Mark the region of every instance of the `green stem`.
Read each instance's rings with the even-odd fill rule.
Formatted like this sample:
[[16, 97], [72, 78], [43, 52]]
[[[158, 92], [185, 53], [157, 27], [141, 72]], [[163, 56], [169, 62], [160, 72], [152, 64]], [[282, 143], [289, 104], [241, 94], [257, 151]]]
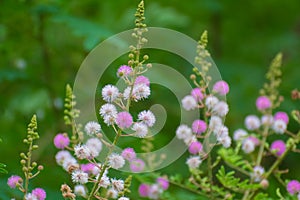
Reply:
[[210, 184], [210, 189], [209, 193], [210, 199], [214, 199], [214, 196], [212, 194], [213, 178], [212, 173], [212, 160], [211, 155], [212, 154], [208, 153], [208, 159], [207, 157], [208, 165], [208, 176]]
[[256, 166], [260, 166], [262, 159], [265, 145], [266, 141], [268, 135], [269, 127], [270, 126], [266, 125], [263, 132], [263, 137], [261, 142], [259, 151], [256, 163]]
[[31, 163], [32, 147], [32, 142], [30, 142], [28, 153], [27, 164], [27, 168], [25, 172], [24, 170], [25, 180], [25, 184], [24, 188], [25, 190], [24, 199], [28, 192], [29, 182], [30, 167]]
[[106, 157], [106, 159], [102, 167], [98, 178], [91, 191], [89, 195], [88, 200], [91, 200], [93, 197], [98, 191], [97, 190], [98, 186], [97, 188], [99, 182], [100, 182], [103, 175], [105, 171], [108, 167], [108, 158], [109, 156], [112, 152], [122, 132], [120, 128], [119, 131], [118, 131], [116, 136], [115, 137], [110, 149]]

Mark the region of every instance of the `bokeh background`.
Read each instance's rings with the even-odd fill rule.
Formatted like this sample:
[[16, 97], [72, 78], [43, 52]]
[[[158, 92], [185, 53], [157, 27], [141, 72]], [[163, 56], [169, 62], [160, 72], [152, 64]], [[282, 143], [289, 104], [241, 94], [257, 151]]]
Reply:
[[[120, 32], [134, 27], [134, 15], [138, 0], [104, 0], [100, 1], [94, 0], [77, 1], [47, 0], [1, 0], [0, 5], [0, 126], [0, 137], [3, 141], [0, 145], [0, 162], [6, 163], [9, 175], [21, 173], [19, 162], [19, 154], [27, 148], [21, 141], [26, 135], [26, 127], [32, 115], [36, 112], [38, 119], [39, 131], [41, 138], [38, 142], [40, 149], [34, 153], [38, 163], [44, 163], [45, 169], [38, 178], [33, 180], [31, 187], [41, 186], [46, 189], [49, 199], [62, 199], [59, 189], [62, 182], [70, 183], [70, 177], [60, 168], [56, 166], [54, 156], [57, 151], [52, 144], [53, 138], [57, 132], [68, 131], [63, 122], [63, 101], [66, 83], [73, 83], [77, 71], [85, 57], [96, 45], [106, 38]], [[237, 127], [243, 127], [243, 119], [247, 114], [256, 113], [255, 100], [265, 80], [264, 76], [272, 59], [280, 50], [283, 54], [283, 83], [280, 89], [281, 94], [285, 96], [285, 101], [282, 105], [281, 109], [288, 112], [300, 105], [290, 100], [290, 91], [295, 88], [300, 88], [300, 4], [299, 0], [282, 1], [278, 0], [227, 1], [215, 0], [191, 0], [187, 1], [175, 0], [170, 1], [146, 0], [146, 23], [150, 26], [164, 27], [179, 31], [197, 40], [203, 30], [208, 30], [209, 36], [209, 50], [220, 71], [223, 78], [230, 84], [231, 92], [227, 97], [230, 107], [230, 113], [225, 122], [230, 128], [231, 134]], [[174, 122], [178, 122], [178, 102], [171, 99], [172, 93], [166, 89], [153, 86], [153, 98], [165, 105], [169, 114], [162, 138], [157, 142], [156, 147], [163, 146], [174, 133], [175, 129]], [[191, 72], [191, 66], [177, 56], [161, 51], [153, 51], [149, 61], [166, 64], [179, 70], [188, 77]], [[284, 177], [300, 179], [300, 172], [297, 168], [300, 160], [300, 155], [291, 154], [284, 162], [284, 167], [290, 167], [290, 173]], [[183, 155], [181, 159], [160, 172], [164, 174], [171, 174], [177, 172], [187, 175], [187, 168], [184, 163], [187, 155]], [[8, 189], [6, 182], [8, 176], [0, 174], [0, 199], [9, 199], [14, 192]], [[112, 64], [104, 82], [112, 82], [117, 81], [114, 77], [117, 67], [126, 62], [126, 55]], [[177, 194], [178, 198], [199, 199], [191, 194], [172, 186], [171, 191]], [[298, 128], [295, 124], [291, 123], [289, 128], [294, 131]], [[133, 189], [132, 199], [138, 199], [135, 189]], [[135, 188], [139, 182], [135, 180], [133, 187]], [[154, 102], [148, 101], [146, 105]], [[273, 185], [270, 190], [274, 189]]]

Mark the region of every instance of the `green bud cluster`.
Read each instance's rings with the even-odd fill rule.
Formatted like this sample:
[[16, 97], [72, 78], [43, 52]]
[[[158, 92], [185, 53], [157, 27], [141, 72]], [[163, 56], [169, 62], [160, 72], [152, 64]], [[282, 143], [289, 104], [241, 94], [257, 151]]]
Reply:
[[266, 75], [266, 80], [267, 78], [268, 82], [264, 84], [263, 89], [260, 90], [260, 94], [266, 96], [268, 96], [270, 100], [272, 103], [272, 108], [274, 109], [280, 106], [280, 104], [283, 100], [283, 98], [279, 96], [278, 87], [280, 86], [281, 82], [281, 77], [282, 73], [281, 69], [282, 59], [282, 53], [278, 53], [272, 61], [268, 71]]

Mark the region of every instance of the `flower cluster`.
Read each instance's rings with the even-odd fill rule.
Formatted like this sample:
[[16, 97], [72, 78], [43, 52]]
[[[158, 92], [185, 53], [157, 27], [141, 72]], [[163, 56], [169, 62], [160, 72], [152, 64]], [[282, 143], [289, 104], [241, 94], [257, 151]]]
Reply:
[[163, 177], [159, 177], [156, 179], [156, 183], [152, 184], [147, 184], [143, 183], [139, 185], [138, 191], [140, 196], [145, 198], [146, 197], [154, 200], [159, 199], [160, 196], [163, 192], [169, 188], [169, 183], [167, 179]]
[[[190, 94], [184, 97], [181, 102], [183, 107], [186, 111], [190, 111], [198, 109], [203, 114], [201, 119], [195, 119], [190, 125], [182, 124], [177, 128], [176, 133], [177, 138], [183, 141], [188, 147], [188, 152], [193, 155], [185, 161], [190, 169], [197, 169], [202, 162], [203, 158], [207, 157], [207, 152], [204, 151], [203, 145], [200, 140], [204, 141], [208, 141], [210, 137], [214, 137], [217, 144], [220, 144], [226, 148], [230, 147], [231, 141], [228, 128], [223, 123], [224, 119], [229, 111], [229, 105], [223, 100], [225, 95], [227, 95], [229, 91], [229, 86], [225, 81], [221, 80], [214, 83], [212, 89], [211, 94], [208, 87], [210, 83], [210, 78], [207, 74], [210, 64], [205, 59], [207, 54], [206, 45], [207, 32], [204, 32], [199, 43], [198, 50], [198, 57], [196, 57], [197, 63], [203, 66], [208, 66], [199, 71], [196, 67], [194, 70], [196, 74], [191, 75], [191, 78], [197, 87], [191, 90]], [[197, 74], [201, 79], [198, 83], [196, 80]], [[207, 145], [205, 144], [208, 149], [211, 144]]]
[[[224, 122], [229, 112], [229, 106], [226, 101], [226, 96], [230, 91], [228, 83], [222, 80], [214, 80], [210, 73], [211, 66], [210, 55], [206, 49], [207, 45], [207, 32], [203, 32], [197, 47], [196, 65], [190, 78], [195, 86], [182, 98], [181, 105], [185, 111], [198, 113], [190, 122], [181, 123], [175, 130], [176, 137], [186, 148], [189, 154], [185, 161], [188, 177], [183, 177], [179, 174], [162, 176], [152, 173], [150, 182], [146, 176], [134, 174], [154, 169], [156, 159], [155, 155], [147, 156], [153, 149], [152, 139], [150, 132], [158, 120], [152, 111], [148, 109], [140, 109], [132, 113], [132, 104], [149, 98], [152, 91], [149, 78], [145, 76], [145, 72], [151, 68], [151, 64], [145, 64], [150, 57], [141, 53], [142, 46], [148, 41], [143, 35], [147, 31], [144, 14], [144, 5], [142, 0], [136, 12], [135, 28], [132, 36], [138, 41], [135, 46], [130, 46], [129, 61], [117, 69], [116, 75], [123, 87], [111, 84], [101, 86], [101, 95], [99, 111], [99, 120], [89, 121], [82, 125], [74, 123], [80, 112], [76, 108], [75, 96], [70, 86], [66, 86], [66, 92], [64, 116], [65, 123], [71, 130], [57, 133], [53, 140], [54, 145], [58, 150], [55, 156], [56, 163], [69, 174], [72, 185], [63, 184], [60, 189], [64, 199], [108, 199], [129, 200], [130, 189], [132, 178], [136, 178], [140, 183], [137, 191], [140, 197], [154, 200], [163, 199], [175, 199], [173, 194], [168, 189], [171, 184], [181, 189], [195, 194], [202, 199], [244, 199], [269, 199], [275, 195], [281, 199], [300, 199], [300, 182], [296, 180], [283, 179], [282, 174], [287, 173], [289, 169], [280, 169], [282, 162], [289, 152], [300, 152], [296, 147], [300, 142], [300, 132], [296, 133], [289, 131], [289, 122], [293, 119], [300, 124], [300, 110], [294, 110], [291, 115], [278, 109], [284, 98], [279, 95], [278, 88], [281, 82], [281, 63], [282, 55], [278, 54], [273, 61], [267, 74], [267, 82], [261, 90], [255, 103], [256, 108], [259, 114], [252, 113], [247, 115], [243, 121], [245, 126], [236, 130], [231, 134]], [[45, 200], [47, 195], [45, 189], [39, 188], [30, 189], [29, 182], [43, 170], [43, 166], [32, 161], [32, 152], [39, 147], [33, 142], [39, 138], [35, 115], [28, 126], [27, 137], [23, 142], [29, 146], [28, 152], [20, 154], [21, 158], [21, 164], [24, 177], [13, 175], [8, 178], [7, 185], [12, 189], [18, 188], [23, 194], [23, 200]], [[128, 136], [141, 142], [141, 149], [146, 155], [140, 156], [135, 146], [127, 145], [122, 151], [115, 148], [121, 138]], [[283, 196], [279, 188], [275, 193], [270, 194], [267, 189], [272, 176], [287, 190]], [[122, 169], [128, 167], [135, 176], [117, 177], [113, 171]], [[293, 90], [291, 99], [300, 100], [300, 94], [299, 90]], [[165, 159], [165, 155], [160, 158], [159, 163]], [[105, 136], [109, 134], [112, 142]]]
[[[143, 160], [138, 158], [133, 148], [125, 148], [120, 154], [113, 151], [113, 146], [108, 141], [104, 139], [101, 125], [95, 121], [88, 121], [84, 127], [84, 134], [87, 138], [84, 143], [79, 137], [71, 143], [68, 133], [58, 133], [54, 138], [53, 142], [55, 147], [60, 150], [57, 153], [55, 157], [57, 164], [60, 166], [71, 175], [72, 182], [75, 184], [73, 190], [67, 185], [62, 185], [62, 190], [63, 196], [73, 199], [78, 196], [88, 199], [99, 196], [98, 191], [89, 190], [89, 184], [94, 183], [95, 187], [98, 190], [103, 189], [101, 195], [105, 191], [104, 197], [114, 199], [127, 199], [123, 196], [127, 191], [130, 184], [130, 179], [126, 180], [118, 179], [109, 176], [109, 169], [121, 169], [125, 164], [126, 160], [129, 162], [131, 171], [134, 172], [139, 172], [144, 170], [145, 164]], [[103, 121], [108, 126], [112, 126], [116, 136], [114, 141], [114, 145], [121, 135], [123, 129], [131, 127], [135, 132], [131, 134], [138, 137], [143, 137], [148, 133], [148, 128], [153, 126], [155, 122], [155, 115], [150, 111], [143, 111], [138, 114], [137, 122], [133, 123], [133, 119], [130, 113], [126, 111], [117, 112], [117, 107], [113, 105], [114, 101], [109, 104], [104, 104], [100, 109], [100, 115], [103, 115]], [[101, 162], [97, 161], [100, 154], [105, 146], [110, 150], [105, 160]], [[115, 115], [115, 119], [110, 121], [112, 123], [106, 123], [105, 116], [112, 116]], [[119, 67], [124, 69], [124, 66]], [[146, 128], [143, 130], [144, 125]], [[72, 114], [70, 117], [74, 117]]]
[[[131, 136], [139, 138], [145, 138], [151, 128], [155, 125], [156, 119], [155, 115], [149, 110], [142, 110], [135, 116], [131, 114], [130, 109], [132, 103], [146, 99], [151, 95], [150, 81], [147, 77], [143, 75], [152, 65], [144, 63], [150, 58], [145, 54], [140, 61], [140, 50], [142, 45], [148, 41], [143, 37], [143, 33], [148, 31], [143, 23], [144, 17], [143, 0], [139, 5], [136, 15], [137, 18], [136, 23], [137, 28], [132, 35], [137, 39], [137, 46], [131, 46], [130, 51], [128, 64], [120, 66], [116, 74], [119, 79], [123, 81], [125, 90], [121, 91], [117, 86], [110, 84], [104, 85], [101, 90], [101, 95], [104, 102], [100, 107], [99, 114], [102, 122], [92, 121], [87, 122], [81, 132], [81, 125], [73, 124], [74, 118], [78, 117], [78, 113], [74, 112], [75, 98], [69, 88], [67, 92], [66, 103], [72, 102], [73, 108], [66, 108], [67, 118], [69, 119], [67, 125], [71, 125], [72, 129], [72, 135], [70, 139], [67, 133], [60, 133], [55, 136], [54, 141], [55, 147], [61, 150], [55, 156], [58, 165], [62, 166], [64, 170], [70, 173], [72, 181], [75, 185], [73, 190], [67, 185], [62, 185], [62, 191], [63, 195], [74, 199], [77, 195], [87, 199], [99, 198], [120, 199], [130, 199], [124, 196], [131, 191], [127, 188], [130, 186], [131, 176], [124, 180], [111, 177], [109, 173], [110, 169], [121, 169], [128, 163], [131, 171], [135, 173], [143, 171], [146, 167], [145, 161], [139, 158], [132, 147], [125, 148], [122, 152], [116, 152], [115, 146], [120, 138], [124, 136]], [[103, 131], [100, 122], [113, 130], [108, 134], [114, 134], [114, 139], [112, 143], [106, 138]], [[108, 152], [104, 159], [99, 159], [99, 155], [103, 156], [102, 150], [105, 148]], [[88, 186], [93, 184], [93, 187]]]
[[[23, 153], [20, 154], [21, 158], [22, 171], [24, 172], [24, 178], [21, 177], [17, 175], [13, 175], [8, 178], [7, 183], [9, 187], [13, 189], [16, 188], [20, 190], [24, 195], [24, 199], [27, 200], [44, 200], [46, 197], [46, 193], [44, 189], [40, 188], [36, 188], [29, 192], [29, 181], [34, 178], [43, 170], [43, 166], [41, 165], [38, 166], [36, 162], [32, 162], [31, 160], [32, 152], [38, 148], [37, 144], [32, 143], [39, 138], [39, 136], [37, 130], [37, 123], [36, 116], [34, 115], [31, 120], [31, 121], [28, 126], [27, 133], [27, 137], [28, 138], [24, 139], [24, 143], [28, 145], [29, 147], [27, 154]], [[33, 171], [34, 169], [38, 169], [37, 170], [34, 174]]]

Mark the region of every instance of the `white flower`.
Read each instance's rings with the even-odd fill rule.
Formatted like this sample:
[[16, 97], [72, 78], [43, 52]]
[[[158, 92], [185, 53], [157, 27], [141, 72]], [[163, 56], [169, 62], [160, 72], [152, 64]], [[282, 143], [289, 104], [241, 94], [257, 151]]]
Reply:
[[196, 106], [198, 105], [196, 101], [193, 96], [189, 95], [188, 95], [184, 97], [181, 102], [184, 109], [188, 111], [192, 110], [198, 107]]
[[119, 91], [117, 87], [112, 85], [106, 85], [102, 90], [102, 94], [103, 100], [105, 100], [107, 102], [112, 102], [118, 97], [119, 93]]
[[[151, 94], [150, 87], [145, 84], [136, 84], [138, 85], [134, 85], [132, 91], [131, 98], [136, 101], [146, 98]], [[127, 87], [124, 91], [123, 95], [125, 100], [129, 99], [130, 91], [131, 91], [131, 87]]]
[[245, 125], [248, 130], [255, 130], [259, 128], [261, 124], [260, 125], [260, 121], [258, 117], [254, 115], [250, 115], [246, 117], [245, 121]]
[[218, 129], [217, 127], [214, 131], [215, 136], [216, 134], [216, 137], [220, 139], [228, 136], [229, 135], [229, 131], [227, 127], [224, 125], [222, 127], [221, 125]]
[[253, 173], [252, 176], [255, 182], [258, 182], [262, 179], [261, 178], [265, 171], [263, 167], [259, 166], [255, 166], [253, 169]]
[[158, 184], [154, 184], [150, 186], [149, 191], [148, 197], [151, 199], [155, 199], [155, 200], [159, 198], [160, 194], [164, 191], [163, 190]]
[[283, 120], [279, 119], [280, 120], [275, 120], [272, 126], [272, 130], [273, 129], [275, 133], [282, 134], [284, 133], [287, 127], [287, 125]]
[[148, 131], [148, 128], [145, 124], [141, 123], [134, 123], [133, 127], [132, 128], [133, 132], [134, 130], [135, 132], [134, 134], [138, 137], [143, 138], [147, 135]]
[[123, 167], [125, 165], [125, 161], [123, 157], [118, 154], [114, 153], [113, 153], [108, 157], [108, 161], [109, 165], [110, 166], [114, 169], [118, 169]]
[[154, 114], [149, 110], [146, 111], [146, 110], [143, 111], [138, 114], [138, 120], [142, 121], [145, 124], [149, 127], [152, 127], [154, 124], [156, 120]]
[[248, 134], [245, 130], [241, 129], [236, 129], [238, 130], [234, 131], [233, 139], [236, 141], [240, 141], [244, 139], [245, 139], [245, 138]]
[[210, 129], [215, 132], [215, 130], [216, 130], [223, 126], [222, 119], [218, 116], [213, 116], [210, 118], [209, 127]]
[[89, 149], [90, 153], [91, 156], [93, 157], [97, 157], [100, 153], [102, 149], [102, 142], [97, 138], [91, 138], [89, 139], [88, 139], [86, 143], [86, 147]]
[[85, 159], [91, 156], [91, 153], [89, 149], [86, 145], [81, 145], [79, 144], [75, 146], [74, 149], [75, 154], [78, 159]]
[[72, 173], [72, 179], [73, 183], [77, 183], [84, 184], [88, 182], [88, 174], [80, 170], [74, 170]]
[[119, 198], [117, 199], [119, 200], [131, 200], [127, 197], [121, 197]]
[[116, 199], [118, 196], [118, 191], [117, 191], [112, 188], [111, 188], [107, 190], [106, 196], [109, 198], [111, 198]]
[[94, 121], [92, 121], [88, 122], [85, 126], [85, 130], [87, 134], [91, 136], [92, 135], [100, 132], [101, 128], [100, 124], [99, 123]]
[[145, 84], [136, 84], [138, 85], [134, 85], [133, 92], [133, 99], [136, 101], [146, 98], [148, 98], [148, 97], [150, 94], [150, 87]]
[[[99, 184], [100, 187], [106, 188], [110, 185], [110, 181], [108, 177], [107, 176], [103, 174], [103, 176], [102, 176], [100, 181]], [[96, 177], [97, 180], [99, 175]]]
[[87, 196], [85, 187], [82, 185], [76, 185], [74, 188], [74, 192], [75, 194], [80, 196], [85, 197]]
[[261, 118], [261, 123], [264, 125], [270, 125], [268, 126], [272, 125], [272, 124], [274, 120], [272, 115], [263, 115]]
[[186, 135], [186, 136], [183, 140], [185, 144], [189, 146], [191, 142], [197, 141], [197, 137], [195, 135], [191, 134], [192, 135]]
[[119, 179], [120, 180], [115, 179], [111, 179], [112, 188], [117, 191], [119, 192], [123, 190], [124, 190], [124, 181]]
[[181, 125], [177, 128], [176, 133], [177, 138], [180, 139], [184, 139], [189, 136], [192, 136], [192, 132], [191, 128], [190, 128], [186, 125], [182, 124], [184, 125]]
[[191, 156], [191, 157], [187, 159], [186, 163], [189, 167], [191, 169], [195, 169], [199, 167], [199, 166], [202, 162], [199, 156]]
[[115, 106], [112, 104], [108, 103], [103, 105], [102, 105], [99, 111], [99, 114], [104, 118], [106, 116], [116, 116], [117, 114], [117, 110]]
[[245, 139], [243, 142], [242, 146], [242, 150], [247, 154], [248, 154], [254, 151], [255, 147], [255, 143], [250, 139]]
[[58, 152], [55, 156], [56, 161], [58, 165], [62, 166], [65, 160], [71, 158], [72, 158], [72, 156], [69, 151], [63, 150], [62, 150]]
[[213, 109], [215, 106], [219, 101], [217, 97], [213, 96], [208, 96], [205, 101], [205, 104], [209, 110]]
[[227, 115], [228, 111], [229, 111], [228, 104], [226, 102], [222, 101], [218, 102], [212, 109], [213, 113], [214, 113], [219, 116], [221, 117], [225, 117], [223, 116]]
[[34, 194], [29, 193], [25, 196], [25, 200], [38, 200], [38, 196], [37, 198]]
[[219, 138], [219, 142], [223, 145], [224, 148], [229, 148], [231, 145], [231, 138], [228, 136], [224, 136], [226, 137]]
[[104, 118], [104, 123], [108, 125], [108, 126], [111, 125], [115, 124], [116, 116], [118, 115], [106, 115], [102, 118]]
[[70, 157], [66, 159], [65, 159], [62, 165], [63, 169], [67, 171], [68, 171], [70, 166], [74, 166], [78, 164], [76, 159], [74, 157]]

